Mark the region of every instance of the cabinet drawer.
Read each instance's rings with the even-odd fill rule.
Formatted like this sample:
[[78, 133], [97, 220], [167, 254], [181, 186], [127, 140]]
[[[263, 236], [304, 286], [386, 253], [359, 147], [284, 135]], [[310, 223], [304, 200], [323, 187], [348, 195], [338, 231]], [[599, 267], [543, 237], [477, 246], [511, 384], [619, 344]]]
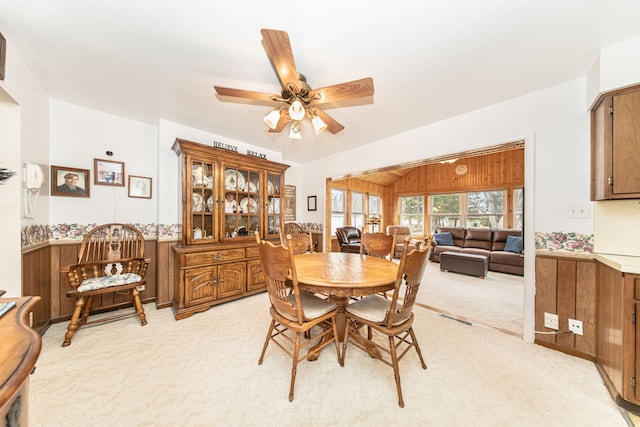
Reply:
[[199, 253], [184, 254], [184, 266], [188, 267], [200, 265], [207, 265], [235, 260], [244, 259], [244, 249], [232, 249], [216, 251], [211, 251]]
[[259, 257], [259, 252], [257, 246], [255, 247], [247, 247], [246, 250], [246, 257], [248, 258]]

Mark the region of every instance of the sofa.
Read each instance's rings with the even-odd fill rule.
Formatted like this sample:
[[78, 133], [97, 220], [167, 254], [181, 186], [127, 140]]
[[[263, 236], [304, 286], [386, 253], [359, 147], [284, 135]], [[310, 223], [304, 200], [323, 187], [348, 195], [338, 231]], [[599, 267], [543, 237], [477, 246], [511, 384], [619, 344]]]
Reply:
[[490, 271], [500, 272], [518, 275], [524, 275], [524, 258], [522, 244], [522, 231], [515, 229], [492, 229], [449, 227], [438, 227], [434, 233], [433, 248], [431, 255], [431, 261], [440, 262], [440, 255], [444, 252], [453, 252], [487, 256], [488, 262], [488, 267]]
[[343, 227], [336, 228], [336, 235], [340, 252], [356, 253], [360, 253], [361, 236], [361, 232], [357, 227], [347, 226]]

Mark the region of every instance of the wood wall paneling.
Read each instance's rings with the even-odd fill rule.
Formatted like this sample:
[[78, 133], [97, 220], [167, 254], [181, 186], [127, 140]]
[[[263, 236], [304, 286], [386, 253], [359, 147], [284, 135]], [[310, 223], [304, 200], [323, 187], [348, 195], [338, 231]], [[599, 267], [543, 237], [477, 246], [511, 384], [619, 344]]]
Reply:
[[[570, 354], [594, 360], [596, 353], [596, 269], [594, 260], [580, 258], [549, 255], [537, 255], [536, 260], [536, 292], [535, 303], [536, 331], [554, 331], [544, 327], [544, 312], [558, 314], [559, 334], [536, 334], [535, 338], [536, 342]], [[583, 322], [583, 336], [569, 333], [568, 318], [579, 320]]]
[[[565, 332], [569, 331], [568, 322], [568, 318], [575, 319], [576, 287], [576, 260], [565, 260], [561, 259], [557, 261], [558, 265], [557, 272], [557, 311], [559, 323], [559, 332]], [[575, 338], [574, 334], [564, 333], [557, 335], [556, 343], [569, 348], [574, 348], [575, 344]]]
[[[556, 313], [557, 301], [556, 297], [557, 263], [555, 259], [549, 258], [536, 257], [535, 263], [536, 277], [535, 318], [535, 331], [553, 332], [553, 330], [544, 327], [544, 312]], [[556, 335], [552, 334], [536, 334], [534, 339], [552, 343], [556, 343]]]

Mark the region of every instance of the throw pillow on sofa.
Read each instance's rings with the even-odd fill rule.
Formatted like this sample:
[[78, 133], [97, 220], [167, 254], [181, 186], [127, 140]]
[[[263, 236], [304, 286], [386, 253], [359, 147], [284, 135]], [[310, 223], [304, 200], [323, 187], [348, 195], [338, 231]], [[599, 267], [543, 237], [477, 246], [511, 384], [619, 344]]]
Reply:
[[523, 248], [522, 239], [522, 237], [516, 236], [507, 236], [504, 251], [506, 251], [516, 253], [521, 253]]
[[451, 232], [445, 232], [441, 233], [436, 233], [434, 234], [434, 238], [436, 241], [438, 245], [449, 246], [454, 246], [454, 244]]

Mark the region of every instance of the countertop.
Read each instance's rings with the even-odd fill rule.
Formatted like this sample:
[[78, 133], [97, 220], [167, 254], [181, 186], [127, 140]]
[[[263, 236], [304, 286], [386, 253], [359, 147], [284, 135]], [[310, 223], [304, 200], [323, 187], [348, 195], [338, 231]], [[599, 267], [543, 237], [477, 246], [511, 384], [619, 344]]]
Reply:
[[594, 259], [608, 265], [608, 266], [624, 273], [640, 274], [640, 257], [636, 256], [629, 256], [599, 253], [595, 253], [593, 256]]

